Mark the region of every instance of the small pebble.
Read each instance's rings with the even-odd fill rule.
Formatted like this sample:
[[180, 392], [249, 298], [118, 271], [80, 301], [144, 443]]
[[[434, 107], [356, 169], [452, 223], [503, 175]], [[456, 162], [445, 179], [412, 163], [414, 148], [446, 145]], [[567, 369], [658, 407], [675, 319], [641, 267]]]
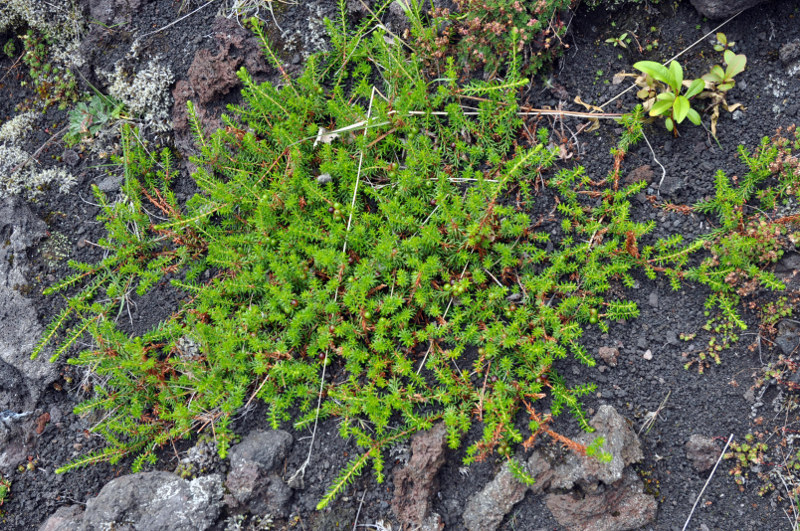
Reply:
[[67, 164], [73, 167], [77, 165], [80, 161], [79, 155], [73, 150], [67, 148], [62, 154], [62, 160]]
[[648, 302], [651, 307], [658, 308], [659, 304], [659, 300], [657, 291], [654, 290], [654, 291], [649, 294]]
[[648, 361], [653, 359], [653, 355], [650, 349], [647, 349], [643, 355], [643, 359], [647, 360]]
[[678, 334], [673, 330], [668, 330], [666, 334], [666, 338], [667, 342], [668, 343], [675, 346], [680, 344], [679, 340], [678, 339]]

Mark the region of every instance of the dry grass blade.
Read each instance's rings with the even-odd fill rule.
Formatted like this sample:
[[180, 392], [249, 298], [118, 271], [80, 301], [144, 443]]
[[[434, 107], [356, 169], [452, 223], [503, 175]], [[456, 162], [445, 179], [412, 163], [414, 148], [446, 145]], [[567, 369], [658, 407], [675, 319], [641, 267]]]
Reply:
[[671, 394], [671, 389], [655, 411], [648, 412], [645, 417], [645, 420], [642, 425], [637, 434], [637, 435], [641, 435], [642, 431], [644, 431], [646, 435], [651, 430], [659, 416], [665, 407], [668, 400]]

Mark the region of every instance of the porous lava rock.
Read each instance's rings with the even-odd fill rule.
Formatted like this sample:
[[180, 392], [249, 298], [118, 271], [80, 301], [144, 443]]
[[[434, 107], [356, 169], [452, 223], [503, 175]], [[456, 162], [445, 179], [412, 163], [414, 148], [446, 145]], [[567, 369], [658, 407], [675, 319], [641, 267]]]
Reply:
[[584, 457], [573, 453], [567, 454], [566, 463], [553, 467], [554, 474], [551, 480], [551, 488], [569, 489], [576, 485], [593, 485], [598, 483], [613, 484], [622, 478], [623, 469], [628, 465], [640, 461], [643, 457], [640, 442], [636, 434], [632, 431], [628, 423], [611, 405], [602, 405], [589, 423], [597, 430], [593, 433], [585, 433], [578, 436], [575, 441], [588, 446], [597, 436], [605, 439], [603, 450], [611, 455], [611, 460], [606, 462], [596, 459]]
[[604, 347], [606, 346], [598, 348], [598, 356], [610, 367], [616, 367], [618, 358], [620, 353], [618, 349], [614, 347]]
[[577, 493], [559, 494], [548, 494], [545, 499], [545, 503], [558, 522], [568, 531], [623, 531], [637, 529], [650, 523], [656, 517], [657, 505], [654, 497], [643, 493], [643, 483], [633, 470], [626, 469], [621, 479], [610, 485], [602, 486], [598, 491], [581, 496]]
[[775, 339], [775, 343], [785, 355], [794, 355], [800, 346], [800, 323], [793, 320], [783, 319], [778, 325], [778, 333]]
[[542, 450], [535, 450], [524, 466], [528, 475], [536, 481], [528, 488], [514, 477], [508, 464], [504, 464], [493, 480], [468, 500], [463, 517], [465, 528], [471, 531], [492, 531], [498, 528], [506, 515], [530, 491], [534, 494], [549, 493], [545, 500], [553, 515], [567, 530], [607, 531], [637, 528], [651, 521], [655, 517], [657, 505], [654, 498], [643, 493], [643, 483], [628, 466], [643, 459], [640, 441], [626, 420], [611, 406], [603, 405], [589, 422], [597, 431], [577, 436], [574, 441], [582, 445], [589, 445], [597, 436], [605, 439], [603, 450], [612, 456], [607, 462], [571, 453], [562, 461], [545, 455]]
[[7, 475], [15, 468], [26, 461], [28, 455], [33, 453], [35, 441], [34, 430], [35, 425], [31, 411], [20, 414], [7, 410], [0, 412], [0, 474]]
[[244, 66], [252, 77], [268, 70], [258, 39], [238, 25], [235, 21], [224, 17], [217, 17], [214, 22], [213, 30], [218, 46], [216, 53], [204, 48], [197, 51], [187, 73], [187, 79], [178, 80], [173, 91], [174, 102], [173, 113], [173, 123], [175, 131], [180, 135], [189, 135], [189, 125], [187, 101], [193, 100], [198, 118], [208, 134], [222, 126], [219, 118], [209, 111], [208, 105], [214, 102], [219, 102], [241, 83], [236, 73], [240, 67]]
[[515, 479], [506, 461], [494, 478], [480, 491], [469, 498], [463, 515], [464, 527], [470, 531], [483, 531], [497, 529], [505, 516], [519, 502], [523, 499], [529, 487]]
[[623, 183], [630, 184], [645, 181], [649, 184], [652, 184], [655, 175], [651, 165], [642, 165], [628, 172], [623, 179]]
[[690, 0], [692, 4], [702, 15], [712, 19], [718, 19], [728, 17], [742, 10], [751, 8], [766, 1], [767, 0]]
[[34, 346], [42, 331], [33, 302], [24, 295], [27, 284], [26, 276], [30, 267], [30, 259], [34, 246], [46, 236], [46, 224], [36, 217], [25, 203], [17, 197], [0, 198], [0, 302], [0, 323], [13, 324], [0, 326], [0, 411], [8, 409], [18, 411], [32, 408], [44, 388], [57, 377], [57, 366], [48, 362], [48, 356], [41, 356], [34, 360], [30, 358]]
[[438, 487], [437, 476], [440, 468], [445, 461], [446, 437], [446, 426], [440, 422], [427, 431], [417, 433], [413, 438], [411, 444], [412, 455], [407, 465], [394, 475], [394, 494], [391, 506], [398, 521], [413, 528], [437, 529], [441, 523], [437, 515], [431, 514], [433, 496]]
[[204, 531], [210, 528], [218, 518], [222, 507], [222, 477], [216, 474], [202, 477], [189, 481], [167, 472], [144, 472], [116, 478], [105, 485], [97, 496], [88, 500], [84, 512], [74, 506], [60, 508], [40, 527], [40, 531], [87, 531], [105, 529], [120, 531], [146, 530], [151, 531]]
[[79, 529], [84, 511], [82, 507], [78, 505], [70, 505], [68, 506], [60, 507], [57, 511], [46, 520], [39, 529], [39, 531], [72, 531]]
[[279, 517], [288, 517], [288, 507], [292, 494], [292, 490], [277, 473], [293, 444], [293, 438], [289, 433], [281, 430], [263, 431], [258, 430], [250, 433], [238, 444], [231, 447], [229, 454], [231, 467], [225, 483], [233, 499], [228, 499], [229, 505], [242, 506], [252, 514], [263, 516], [268, 514]]

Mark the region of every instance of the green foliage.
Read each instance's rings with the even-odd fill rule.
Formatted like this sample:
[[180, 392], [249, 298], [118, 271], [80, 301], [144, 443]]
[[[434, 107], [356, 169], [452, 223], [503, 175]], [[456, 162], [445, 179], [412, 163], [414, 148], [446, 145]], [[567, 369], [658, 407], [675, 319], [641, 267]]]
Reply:
[[[642, 108], [621, 119], [622, 137], [612, 152], [615, 170], [596, 183], [579, 166], [548, 175], [558, 150], [521, 141], [517, 89], [527, 83], [512, 51], [503, 81], [459, 83], [454, 60], [432, 80], [402, 47], [390, 44], [380, 31], [351, 30], [343, 20], [330, 24], [332, 51], [311, 57], [300, 78], [284, 77], [281, 85], [258, 84], [241, 69], [244, 105], [231, 107], [224, 128], [206, 136], [190, 103], [188, 107], [199, 150], [193, 177], [200, 192], [179, 206], [170, 188], [174, 172], [170, 152], [150, 153], [130, 128], [123, 128], [124, 186], [114, 203], [94, 189], [108, 235], [97, 243], [108, 252], [95, 264], [71, 262], [76, 273], [46, 291], [71, 293], [65, 308], [48, 328], [33, 355], [57, 341], [56, 358], [89, 333], [93, 345], [68, 361], [94, 374], [94, 395], [75, 412], [105, 411], [95, 428], [110, 445], [58, 470], [136, 455], [135, 470], [155, 461], [154, 451], [172, 440], [210, 431], [223, 457], [233, 440], [231, 417], [255, 398], [265, 401], [273, 428], [291, 420], [298, 430], [324, 418], [337, 417], [340, 434], [362, 449], [332, 484], [319, 506], [327, 505], [371, 463], [378, 480], [383, 480], [384, 450], [443, 420], [451, 448], [459, 448], [473, 423], [480, 422], [484, 432], [468, 443], [466, 462], [480, 461], [495, 453], [510, 460], [513, 446], [526, 439], [517, 414], [528, 411], [530, 438], [543, 431], [572, 449], [580, 446], [544, 427], [549, 420], [567, 410], [590, 432], [579, 399], [595, 389], [591, 383], [569, 387], [553, 367], [566, 357], [590, 366], [595, 362], [580, 341], [586, 325], [608, 332], [608, 321], [637, 317], [636, 304], [610, 295], [616, 283], [632, 287], [635, 271], [662, 272], [677, 280], [689, 274], [687, 256], [724, 236], [722, 232], [681, 250], [679, 237], [638, 249], [656, 223], [632, 221], [630, 198], [644, 190], [646, 181], [620, 187], [620, 166], [629, 148], [641, 138]], [[167, 282], [186, 296], [179, 310], [141, 336], [125, 334], [116, 323], [133, 299]], [[530, 221], [540, 181], [556, 196], [560, 239]], [[713, 208], [727, 213], [738, 197], [727, 186]], [[721, 275], [711, 264], [693, 275], [714, 287]], [[605, 460], [599, 439], [584, 451]], [[418, 20], [411, 25], [418, 39], [426, 29]], [[256, 26], [268, 57], [274, 57], [262, 31]]]
[[0, 474], [0, 508], [8, 498], [11, 492], [11, 481], [4, 478]]
[[[673, 288], [678, 289], [682, 280], [690, 280], [707, 286], [712, 291], [705, 303], [708, 319], [703, 328], [711, 335], [707, 347], [687, 363], [687, 367], [696, 362], [701, 373], [708, 357], [721, 364], [720, 353], [738, 339], [738, 333], [747, 328], [738, 308], [742, 297], [752, 295], [758, 289], [780, 290], [785, 287], [770, 269], [781, 257], [791, 243], [790, 225], [798, 223], [796, 216], [772, 217], [766, 213], [775, 209], [779, 201], [797, 201], [799, 172], [796, 153], [800, 147], [797, 133], [791, 130], [794, 139], [778, 135], [774, 139], [765, 138], [752, 156], [743, 146], [739, 150], [741, 159], [750, 170], [734, 185], [724, 172], [717, 172], [715, 196], [694, 206], [694, 211], [717, 217], [719, 228], [682, 247], [682, 239], [678, 236], [664, 240], [644, 249], [642, 255], [662, 271], [672, 280]], [[696, 265], [689, 267], [689, 258], [702, 249], [709, 253]], [[655, 270], [650, 268], [649, 275], [655, 276]]]
[[[727, 94], [735, 85], [734, 77], [745, 69], [747, 61], [745, 54], [736, 54], [726, 47], [731, 47], [736, 43], [725, 41], [726, 46], [722, 49], [725, 68], [719, 65], [712, 66], [710, 72], [702, 76], [705, 86], [705, 91], [698, 97], [710, 100], [708, 106], [710, 110], [712, 134], [716, 137], [716, 126], [721, 108], [731, 113], [742, 106], [739, 104], [728, 104], [727, 99]], [[718, 34], [718, 38], [724, 35]]]
[[736, 43], [733, 41], [729, 41], [725, 33], [719, 32], [716, 35], [717, 44], [713, 47], [715, 51], [719, 52], [723, 52], [728, 49], [732, 49]]
[[[228, 127], [207, 138], [196, 126], [201, 152], [194, 177], [201, 191], [181, 209], [170, 192], [171, 162], [167, 152], [152, 158], [128, 130], [124, 136], [125, 183], [121, 200], [111, 203], [96, 189], [109, 235], [98, 243], [110, 252], [100, 264], [71, 264], [78, 272], [47, 292], [82, 286], [36, 348], [38, 354], [66, 323], [73, 322], [56, 354], [61, 354], [86, 331], [97, 345], [69, 361], [92, 369], [105, 384], [95, 386], [95, 397], [78, 407], [79, 413], [99, 408], [112, 412], [96, 427], [112, 445], [63, 469], [139, 452], [139, 466], [165, 441], [211, 428], [223, 455], [231, 441], [230, 418], [253, 395], [268, 402], [273, 427], [290, 419], [289, 408], [299, 407], [298, 427], [313, 421], [322, 363], [328, 361], [337, 383], [326, 383], [320, 416], [341, 418], [341, 436], [353, 438], [366, 451], [345, 470], [324, 501], [335, 495], [371, 460], [380, 479], [383, 449], [443, 418], [451, 446], [458, 447], [479, 410], [487, 432], [467, 450], [472, 459], [484, 459], [499, 443], [523, 440], [513, 420], [524, 398], [549, 393], [554, 415], [566, 408], [588, 429], [578, 399], [593, 386], [567, 387], [553, 369], [553, 361], [571, 355], [587, 365], [595, 363], [579, 342], [583, 326], [604, 306], [600, 295], [635, 263], [622, 253], [628, 233], [640, 235], [653, 228], [628, 221], [629, 197], [642, 189], [640, 185], [608, 193], [607, 200], [589, 208], [574, 190], [586, 184], [579, 172], [563, 171], [549, 185], [568, 195], [562, 202], [576, 240], [549, 254], [545, 250], [550, 235], [531, 230], [524, 206], [534, 201], [529, 176], [543, 172], [557, 157], [541, 145], [517, 146], [516, 87], [525, 82], [513, 71], [503, 83], [474, 82], [462, 88], [450, 80], [431, 92], [421, 72], [378, 34], [351, 49], [352, 35], [334, 34], [341, 48], [310, 60], [305, 74], [281, 87], [257, 85], [241, 70], [246, 105], [231, 109], [235, 116], [223, 118]], [[192, 298], [181, 310], [142, 337], [128, 337], [114, 324], [136, 292], [139, 296], [166, 278]], [[636, 314], [635, 304], [618, 302], [609, 305], [609, 315], [622, 319]], [[466, 114], [459, 103], [465, 96], [482, 98], [476, 117]], [[338, 139], [312, 143], [320, 124], [332, 127]], [[603, 242], [584, 239], [601, 227], [606, 234]], [[628, 137], [637, 136], [639, 121], [632, 120]], [[447, 117], [432, 116], [435, 109], [445, 109]], [[333, 83], [329, 93], [319, 89], [323, 83]], [[169, 219], [159, 222], [149, 211]]]
[[[518, 54], [525, 59], [521, 71], [523, 75], [532, 76], [559, 54], [563, 48], [569, 48], [560, 39], [566, 33], [567, 11], [572, 4], [571, 0], [543, 0], [539, 2], [522, 2], [515, 0], [454, 0], [458, 12], [452, 13], [446, 10], [434, 10], [431, 28], [447, 27], [441, 35], [427, 34], [422, 49], [427, 48], [431, 56], [443, 57], [449, 55], [446, 51], [452, 44], [459, 59], [470, 69], [482, 68], [491, 77], [504, 74], [509, 56]], [[413, 0], [411, 4], [422, 4], [422, 0]]]
[[586, 455], [597, 459], [602, 462], [607, 463], [613, 461], [613, 456], [609, 453], [602, 450], [602, 448], [605, 443], [605, 439], [602, 437], [598, 437], [593, 440], [591, 444], [586, 447]]
[[649, 110], [650, 116], [660, 116], [664, 117], [666, 127], [668, 131], [677, 133], [676, 125], [681, 123], [688, 117], [690, 121], [696, 125], [700, 125], [701, 121], [699, 113], [695, 109], [691, 108], [690, 99], [697, 95], [703, 90], [704, 84], [702, 80], [696, 79], [690, 82], [682, 95], [681, 91], [684, 84], [683, 69], [677, 61], [671, 61], [668, 68], [654, 61], [639, 61], [632, 66], [655, 80], [663, 84], [664, 90], [656, 94]]
[[365, 452], [364, 454], [350, 461], [340, 473], [327, 492], [319, 502], [317, 506], [317, 510], [325, 508], [347, 485], [352, 483], [362, 472], [368, 461], [370, 452]]
[[[55, 65], [50, 56], [50, 50], [54, 40], [50, 36], [40, 34], [31, 29], [26, 34], [21, 36], [24, 48], [22, 59], [23, 63], [29, 67], [29, 74], [36, 92], [46, 107], [56, 103], [59, 109], [65, 109], [70, 103], [77, 101], [77, 85], [75, 77], [70, 70]], [[28, 81], [22, 81], [20, 85], [25, 86]]]
[[614, 45], [612, 47], [620, 47], [628, 50], [628, 46], [631, 42], [631, 39], [626, 31], [617, 37], [612, 37], [605, 40], [605, 43]]
[[[716, 36], [726, 44], [720, 49], [723, 53], [725, 68], [715, 64], [708, 73], [695, 80], [684, 79], [683, 67], [676, 61], [671, 61], [668, 68], [654, 61], [639, 61], [632, 66], [643, 73], [636, 80], [639, 90], [636, 95], [644, 101], [644, 106], [651, 116], [663, 116], [666, 128], [677, 136], [677, 127], [686, 117], [695, 125], [701, 125], [700, 114], [690, 106], [693, 98], [710, 100], [705, 109], [710, 113], [712, 135], [716, 137], [716, 128], [721, 108], [731, 112], [739, 108], [740, 104], [729, 105], [726, 98], [728, 91], [734, 87], [735, 83], [734, 77], [744, 70], [747, 62], [744, 54], [735, 54], [730, 49], [735, 43], [727, 41], [723, 33]], [[680, 94], [683, 87], [684, 93]]]
[[12, 58], [15, 56], [17, 51], [15, 42], [13, 38], [10, 38], [3, 46], [3, 50], [4, 54], [10, 58]]
[[720, 65], [714, 65], [709, 73], [703, 76], [702, 79], [715, 85], [717, 91], [726, 92], [732, 88], [735, 84], [734, 77], [740, 73], [745, 69], [747, 60], [745, 54], [736, 54], [730, 50], [724, 50], [724, 64], [727, 66], [723, 69]]
[[532, 486], [535, 482], [535, 478], [533, 478], [525, 465], [520, 463], [517, 459], [513, 458], [508, 460], [509, 469], [514, 477], [521, 483], [525, 485]]
[[744, 437], [745, 441], [741, 443], [735, 442], [731, 442], [729, 446], [730, 450], [722, 458], [734, 461], [730, 474], [734, 476], [735, 481], [739, 486], [742, 491], [748, 477], [750, 468], [764, 463], [764, 455], [768, 450], [767, 444], [757, 440], [753, 434], [749, 433]]
[[767, 329], [771, 329], [782, 320], [792, 316], [795, 308], [794, 301], [790, 301], [788, 297], [782, 296], [775, 301], [765, 304], [760, 310], [760, 320], [761, 326]]
[[88, 103], [84, 102], [78, 103], [74, 109], [69, 112], [69, 128], [65, 138], [68, 143], [77, 144], [81, 139], [94, 137], [100, 131], [120, 119], [124, 105], [107, 96], [95, 94]]

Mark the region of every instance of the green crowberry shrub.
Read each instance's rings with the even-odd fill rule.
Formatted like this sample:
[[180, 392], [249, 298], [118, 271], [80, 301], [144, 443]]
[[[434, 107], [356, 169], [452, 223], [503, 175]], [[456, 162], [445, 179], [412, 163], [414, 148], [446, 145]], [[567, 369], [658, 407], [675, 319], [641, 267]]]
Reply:
[[[227, 126], [206, 137], [189, 104], [199, 151], [193, 178], [201, 192], [179, 206], [170, 188], [175, 172], [169, 151], [149, 153], [127, 129], [123, 144], [124, 186], [113, 203], [95, 188], [108, 235], [97, 243], [109, 252], [100, 263], [71, 263], [77, 273], [46, 291], [72, 290], [67, 306], [48, 328], [33, 355], [65, 331], [53, 358], [63, 354], [87, 332], [94, 344], [69, 361], [94, 375], [94, 395], [75, 411], [105, 411], [96, 428], [110, 445], [59, 470], [135, 454], [134, 470], [155, 461], [155, 451], [171, 440], [210, 431], [223, 457], [232, 441], [231, 418], [254, 399], [266, 402], [272, 428], [290, 421], [300, 430], [323, 418], [338, 417], [341, 437], [352, 438], [362, 452], [345, 467], [320, 503], [323, 507], [371, 462], [378, 481], [383, 479], [384, 450], [443, 420], [452, 449], [462, 444], [471, 425], [479, 423], [483, 433], [467, 442], [466, 462], [479, 461], [495, 453], [513, 461], [512, 447], [546, 434], [576, 451], [603, 458], [599, 440], [585, 448], [550, 430], [549, 421], [566, 409], [589, 431], [579, 399], [594, 389], [592, 384], [569, 386], [555, 368], [566, 357], [590, 366], [595, 363], [580, 341], [587, 325], [607, 331], [609, 321], [637, 317], [637, 304], [608, 294], [615, 281], [632, 287], [634, 270], [663, 271], [679, 280], [682, 257], [703, 245], [676, 252], [677, 241], [639, 251], [639, 243], [655, 226], [631, 220], [629, 198], [642, 191], [645, 181], [620, 187], [620, 167], [629, 146], [641, 137], [641, 108], [621, 121], [623, 136], [613, 151], [614, 168], [605, 179], [594, 181], [580, 167], [549, 173], [558, 152], [521, 139], [516, 92], [523, 85], [516, 48], [511, 50], [504, 80], [460, 84], [453, 59], [442, 76], [429, 80], [420, 64], [378, 32], [349, 31], [344, 23], [330, 27], [332, 51], [312, 57], [299, 79], [284, 78], [280, 86], [256, 83], [241, 69], [244, 103], [222, 119]], [[149, 332], [138, 336], [124, 333], [116, 323], [128, 304], [166, 279], [186, 295], [179, 309]], [[530, 215], [544, 182], [557, 199], [557, 239]], [[268, 55], [280, 67], [259, 26], [254, 27]], [[530, 482], [522, 465], [511, 463], [517, 477]]]
[[[589, 430], [578, 401], [593, 385], [567, 386], [552, 365], [569, 355], [588, 365], [595, 364], [579, 341], [584, 323], [632, 317], [638, 313], [633, 302], [601, 300], [613, 276], [626, 275], [633, 262], [623, 254], [628, 231], [640, 235], [649, 228], [627, 221], [627, 197], [641, 189], [640, 185], [608, 194], [607, 201], [588, 211], [570, 188], [587, 182], [580, 171], [562, 173], [551, 185], [569, 194], [562, 205], [567, 237], [553, 253], [546, 252], [549, 233], [536, 231], [526, 210], [534, 203], [533, 183], [551, 166], [557, 154], [539, 144], [519, 144], [516, 88], [526, 83], [513, 68], [503, 82], [458, 84], [452, 63], [444, 81], [429, 82], [402, 50], [387, 43], [378, 32], [353, 47], [355, 36], [338, 32], [332, 52], [311, 58], [303, 75], [280, 86], [255, 83], [242, 69], [246, 105], [232, 108], [225, 127], [208, 138], [194, 121], [200, 152], [194, 179], [202, 191], [180, 208], [168, 186], [174, 174], [169, 151], [152, 157], [126, 133], [124, 147], [125, 183], [121, 197], [112, 204], [96, 189], [109, 235], [98, 243], [110, 253], [97, 264], [73, 263], [78, 272], [47, 292], [83, 286], [48, 329], [36, 353], [72, 322], [54, 357], [62, 354], [86, 331], [96, 344], [69, 362], [89, 368], [97, 377], [96, 396], [78, 407], [78, 413], [100, 408], [109, 412], [96, 428], [111, 445], [62, 469], [137, 453], [135, 468], [154, 460], [154, 450], [171, 439], [211, 430], [223, 456], [232, 438], [230, 417], [253, 397], [266, 401], [273, 428], [290, 419], [299, 429], [322, 417], [339, 417], [342, 437], [352, 437], [363, 450], [331, 488], [331, 497], [371, 460], [378, 478], [382, 478], [383, 450], [441, 419], [447, 424], [450, 446], [457, 447], [476, 418], [483, 420], [484, 432], [467, 450], [471, 462], [526, 438], [514, 418], [541, 397], [550, 397], [548, 420], [566, 408]], [[181, 309], [147, 334], [131, 337], [114, 323], [134, 294], [142, 295], [165, 277], [188, 295]], [[532, 420], [527, 429], [534, 435], [548, 422]], [[606, 239], [586, 238], [605, 226]], [[315, 409], [320, 388], [323, 398], [319, 414]], [[300, 417], [290, 418], [291, 407], [299, 407]]]
[[[742, 298], [756, 294], [759, 289], [782, 290], [786, 287], [771, 270], [786, 250], [796, 246], [800, 216], [797, 212], [800, 177], [800, 164], [797, 157], [800, 150], [800, 135], [793, 126], [785, 133], [779, 131], [774, 138], [765, 137], [753, 155], [741, 145], [738, 149], [740, 158], [749, 170], [742, 177], [731, 179], [722, 170], [715, 175], [715, 195], [694, 205], [690, 210], [709, 216], [717, 228], [687, 244], [679, 233], [643, 248], [642, 257], [647, 259], [645, 273], [653, 279], [660, 273], [666, 274], [675, 290], [680, 289], [684, 280], [706, 285], [711, 291], [705, 302], [707, 321], [703, 328], [710, 336], [707, 346], [697, 351], [684, 353], [688, 358], [686, 369], [695, 363], [701, 373], [712, 358], [717, 365], [721, 363], [720, 353], [739, 339], [739, 333], [748, 328], [740, 312]], [[689, 266], [693, 259], [697, 259], [697, 265]], [[696, 256], [702, 250], [704, 257]]]

